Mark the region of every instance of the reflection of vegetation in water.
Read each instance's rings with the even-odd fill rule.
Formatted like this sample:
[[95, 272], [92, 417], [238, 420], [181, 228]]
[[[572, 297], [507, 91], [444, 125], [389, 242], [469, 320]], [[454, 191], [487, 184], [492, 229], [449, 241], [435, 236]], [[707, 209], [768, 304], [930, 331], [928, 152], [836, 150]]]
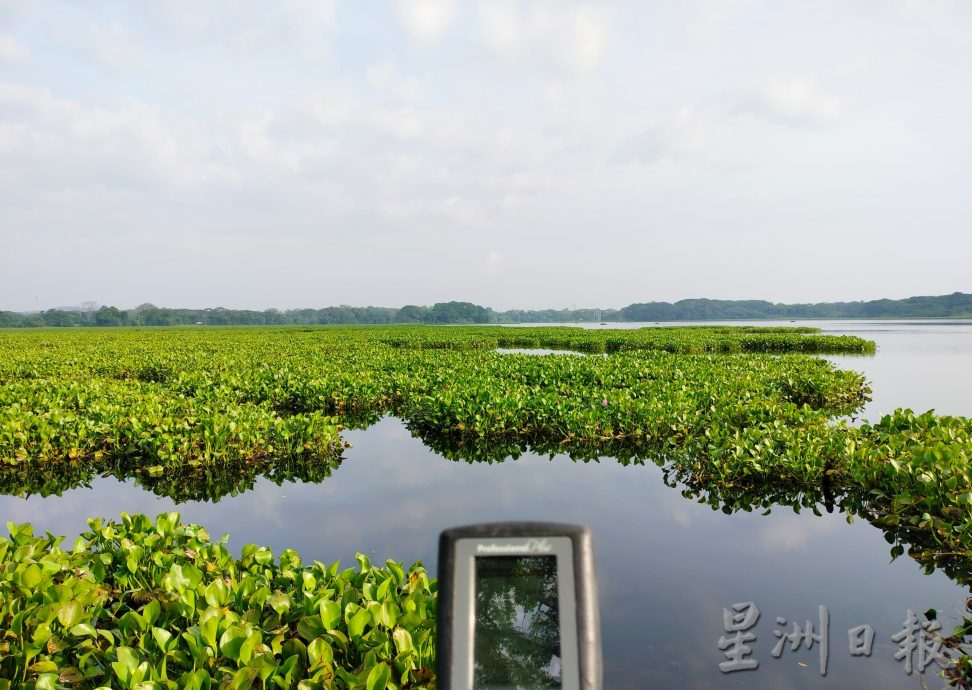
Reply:
[[[612, 455], [625, 463], [652, 458], [669, 467], [687, 485], [718, 495], [769, 497], [819, 491], [824, 486], [835, 496], [854, 497], [853, 511], [886, 530], [900, 536], [894, 553], [900, 554], [909, 543], [912, 555], [926, 564], [972, 562], [972, 419], [898, 411], [875, 423], [854, 427], [831, 422], [828, 416], [807, 405], [798, 406], [777, 402], [758, 403], [723, 401], [693, 416], [672, 401], [656, 407], [660, 414], [651, 421], [639, 415], [635, 434], [615, 434], [599, 440], [570, 435], [559, 439], [538, 433], [470, 434], [445, 424], [437, 429], [409, 419], [409, 428], [433, 449], [452, 459], [494, 462], [532, 450], [543, 455], [563, 453], [581, 461]], [[615, 419], [619, 426], [628, 423], [623, 413]]]
[[761, 511], [766, 514], [777, 508], [789, 508], [798, 513], [805, 510], [820, 516], [823, 512], [844, 514], [848, 520], [861, 519], [882, 530], [885, 540], [891, 545], [890, 554], [893, 560], [905, 554], [915, 560], [927, 575], [939, 569], [952, 580], [963, 586], [972, 586], [972, 562], [966, 554], [941, 551], [927, 533], [908, 524], [887, 520], [890, 504], [869, 493], [856, 490], [846, 490], [836, 493], [829, 481], [813, 486], [762, 485], [758, 486], [723, 486], [713, 483], [700, 483], [671, 465], [660, 463], [664, 468], [664, 481], [667, 486], [679, 490], [683, 497], [709, 506], [714, 510], [727, 514]]
[[[680, 489], [683, 496], [727, 514], [743, 511], [764, 510], [766, 515], [775, 507], [788, 506], [798, 513], [805, 508], [820, 516], [822, 509], [829, 513], [842, 512], [849, 521], [859, 516], [883, 531], [885, 540], [891, 545], [892, 561], [905, 553], [917, 562], [926, 574], [939, 570], [952, 580], [965, 587], [972, 586], [972, 562], [967, 551], [943, 551], [936, 538], [923, 529], [909, 522], [896, 519], [894, 502], [881, 495], [854, 490], [835, 495], [829, 482], [825, 481], [819, 486], [802, 488], [779, 486], [750, 487], [709, 485], [700, 484], [673, 466], [666, 466], [664, 482], [670, 487]], [[953, 631], [943, 630], [934, 636], [945, 646], [945, 654], [953, 663], [944, 673], [949, 685], [971, 690], [972, 684], [972, 597], [967, 601], [968, 613]], [[927, 620], [935, 620], [934, 608], [925, 613]]]
[[474, 687], [478, 690], [529, 690], [561, 687], [559, 614], [556, 560], [555, 556], [498, 556], [476, 558], [475, 593]]
[[[847, 470], [837, 468], [831, 458], [842, 450], [841, 444], [807, 438], [806, 445], [819, 451], [821, 459], [814, 460], [814, 472], [809, 464], [792, 468], [795, 457], [775, 457], [769, 450], [756, 459], [738, 455], [734, 467], [698, 452], [615, 440], [598, 445], [581, 442], [556, 443], [547, 440], [512, 437], [458, 440], [453, 436], [430, 431], [420, 434], [413, 430], [431, 449], [454, 461], [496, 463], [531, 452], [552, 457], [561, 453], [576, 461], [598, 461], [606, 455], [627, 466], [651, 462], [663, 468], [666, 485], [679, 489], [684, 497], [702, 503], [726, 514], [784, 507], [815, 512], [844, 512], [849, 519], [860, 518], [884, 531], [893, 559], [906, 554], [918, 562], [927, 574], [939, 569], [962, 586], [972, 586], [972, 554], [962, 536], [967, 524], [959, 523], [949, 530], [931, 531], [929, 523], [941, 527], [942, 520], [930, 520], [917, 510], [935, 500], [934, 487], [920, 479], [915, 483], [926, 488], [910, 497], [906, 485], [896, 494], [878, 489], [876, 482], [857, 484], [848, 480]], [[951, 473], [968, 471], [966, 466], [948, 456], [948, 448], [941, 444], [923, 452], [921, 442], [931, 445], [926, 434], [915, 433], [905, 440], [899, 437], [890, 441], [914, 450], [926, 461], [944, 466], [935, 479], [944, 486], [959, 486], [958, 481], [949, 479]], [[935, 425], [936, 431], [962, 437], [948, 423], [958, 418], [937, 418], [923, 414], [912, 426], [940, 419], [946, 431]], [[877, 426], [883, 429], [906, 422], [892, 416]], [[753, 464], [757, 459], [766, 470], [759, 471]], [[862, 456], [871, 462], [877, 462], [871, 455]]]
[[65, 465], [51, 465], [43, 463], [27, 464], [6, 468], [0, 474], [0, 493], [20, 496], [37, 495], [44, 496], [59, 495], [67, 490], [88, 486], [96, 476], [113, 477], [121, 481], [134, 480], [135, 484], [159, 496], [167, 497], [178, 503], [189, 501], [206, 501], [217, 502], [227, 496], [234, 496], [252, 489], [260, 477], [279, 485], [289, 482], [322, 483], [341, 464], [342, 454], [336, 454], [323, 457], [309, 454], [274, 458], [270, 461], [256, 462], [236, 462], [197, 467], [187, 466], [170, 468], [160, 471], [130, 463], [115, 463], [110, 466], [88, 462]]

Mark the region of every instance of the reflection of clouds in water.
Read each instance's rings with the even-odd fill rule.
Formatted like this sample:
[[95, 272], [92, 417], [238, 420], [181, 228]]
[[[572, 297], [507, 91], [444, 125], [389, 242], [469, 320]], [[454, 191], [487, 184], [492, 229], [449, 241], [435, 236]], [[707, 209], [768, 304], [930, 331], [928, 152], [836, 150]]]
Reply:
[[281, 509], [285, 501], [284, 492], [288, 490], [287, 485], [279, 487], [271, 483], [258, 483], [249, 493], [248, 509], [253, 512], [253, 517], [258, 519], [262, 522], [280, 528], [285, 525], [285, 521], [281, 513]]
[[400, 509], [403, 515], [412, 521], [428, 522], [430, 515], [430, 506], [427, 501], [409, 500]]
[[807, 551], [814, 541], [832, 534], [838, 530], [843, 520], [828, 515], [817, 518], [812, 513], [795, 519], [766, 521], [763, 525], [756, 527], [756, 537], [754, 541], [758, 546], [760, 550], [771, 552], [784, 552]]
[[832, 355], [824, 357], [842, 368], [855, 370], [864, 374], [871, 384], [873, 401], [866, 406], [862, 416], [874, 422], [898, 407], [907, 407], [919, 412], [934, 408], [938, 414], [971, 415], [970, 398], [966, 392], [972, 384], [972, 326], [968, 322], [934, 325], [895, 322], [881, 323], [860, 322], [834, 325], [823, 321], [824, 331], [844, 332], [874, 340], [879, 348], [875, 356], [862, 358]]
[[25, 498], [13, 496], [0, 496], [0, 514], [7, 520], [18, 523], [31, 522], [37, 535], [46, 530], [58, 535], [64, 535], [72, 539], [87, 529], [86, 519], [90, 516], [99, 516], [117, 519], [121, 512], [154, 515], [179, 509], [171, 500], [155, 496], [128, 483], [111, 478], [96, 477], [91, 483], [91, 489], [82, 487], [66, 491], [60, 496], [43, 497], [36, 495]]
[[688, 502], [675, 490], [670, 490], [659, 495], [656, 500], [660, 502], [664, 516], [681, 528], [690, 528], [697, 524], [699, 507], [695, 504]]

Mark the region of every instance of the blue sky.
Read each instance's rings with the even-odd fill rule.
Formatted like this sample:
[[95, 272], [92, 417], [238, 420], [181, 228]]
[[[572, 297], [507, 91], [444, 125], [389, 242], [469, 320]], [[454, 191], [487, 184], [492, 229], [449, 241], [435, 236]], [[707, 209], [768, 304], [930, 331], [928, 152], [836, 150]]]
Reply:
[[972, 95], [967, 80], [972, 71], [972, 4], [960, 0], [773, 2], [746, 0], [669, 2], [459, 1], [365, 2], [40, 2], [0, 1], [0, 309], [34, 309], [92, 301], [126, 307], [144, 303], [192, 307], [288, 308], [340, 304], [397, 306], [460, 299], [499, 308], [619, 307], [634, 302], [701, 297], [806, 302], [972, 291]]

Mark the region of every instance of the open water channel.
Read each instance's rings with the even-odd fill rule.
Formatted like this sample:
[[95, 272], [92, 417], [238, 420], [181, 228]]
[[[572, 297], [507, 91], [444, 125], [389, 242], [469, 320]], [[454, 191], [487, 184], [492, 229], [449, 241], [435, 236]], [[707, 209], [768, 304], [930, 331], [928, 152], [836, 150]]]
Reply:
[[[430, 451], [395, 418], [386, 418], [366, 430], [345, 432], [353, 446], [333, 475], [320, 484], [256, 482], [252, 490], [214, 502], [172, 503], [130, 483], [104, 477], [58, 496], [0, 496], [0, 517], [72, 537], [84, 529], [87, 516], [117, 517], [118, 513], [179, 511], [185, 520], [204, 524], [212, 534], [229, 533], [231, 550], [253, 541], [275, 549], [296, 548], [306, 560], [352, 562], [355, 551], [362, 550], [374, 560], [422, 561], [434, 575], [438, 532], [446, 527], [480, 521], [542, 520], [583, 523], [595, 533], [606, 688], [921, 688], [918, 675], [906, 675], [891, 637], [900, 631], [908, 612], [938, 608], [946, 631], [954, 626], [971, 592], [939, 571], [927, 575], [906, 554], [892, 562], [883, 532], [860, 519], [850, 524], [837, 507], [833, 513], [777, 507], [765, 516], [760, 510], [727, 515], [666, 485], [662, 470], [652, 464], [622, 466], [610, 457], [589, 463], [531, 455], [491, 465], [450, 461]], [[799, 323], [820, 326], [825, 332], [855, 334], [878, 342], [875, 357], [832, 357], [840, 366], [865, 372], [872, 384], [874, 398], [862, 415], [871, 420], [897, 407], [972, 416], [972, 322], [833, 321]], [[722, 609], [739, 602], [754, 602], [761, 612], [750, 658], [759, 662], [756, 670], [722, 673], [718, 665], [726, 659], [717, 642], [725, 631]], [[819, 606], [830, 612], [827, 676], [820, 675], [819, 644], [773, 658], [777, 630], [791, 633], [794, 620], [805, 628], [808, 619], [819, 633]], [[864, 624], [874, 630], [871, 656], [850, 655], [848, 630]], [[932, 675], [926, 681], [932, 689], [944, 683]]]

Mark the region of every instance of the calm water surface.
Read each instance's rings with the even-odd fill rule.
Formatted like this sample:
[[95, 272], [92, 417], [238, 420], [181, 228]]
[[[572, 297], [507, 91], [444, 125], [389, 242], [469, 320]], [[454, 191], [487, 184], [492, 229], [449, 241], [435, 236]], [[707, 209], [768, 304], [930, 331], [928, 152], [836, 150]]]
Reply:
[[[970, 591], [937, 572], [927, 576], [906, 556], [892, 562], [882, 531], [860, 520], [849, 525], [844, 515], [776, 508], [768, 515], [741, 512], [728, 516], [665, 485], [661, 470], [653, 465], [622, 466], [610, 458], [588, 464], [531, 455], [493, 465], [449, 461], [431, 452], [396, 419], [387, 417], [370, 429], [345, 433], [353, 447], [333, 476], [320, 484], [276, 484], [260, 479], [251, 491], [213, 503], [192, 502], [175, 505], [126, 482], [99, 478], [89, 487], [46, 498], [0, 496], [0, 516], [71, 537], [81, 531], [88, 515], [115, 516], [121, 511], [155, 513], [174, 509], [217, 534], [228, 532], [233, 550], [251, 542], [298, 549], [305, 559], [350, 561], [357, 549], [377, 560], [423, 561], [434, 573], [438, 532], [445, 527], [479, 521], [512, 520], [553, 520], [588, 524], [595, 534], [607, 688], [862, 688], [920, 688], [918, 676], [908, 677], [893, 656], [898, 647], [889, 637], [899, 631], [908, 610], [940, 609], [950, 630]], [[872, 419], [897, 407], [972, 416], [972, 323], [812, 322], [829, 332], [862, 335], [879, 343], [876, 357], [831, 357], [842, 366], [863, 371], [872, 382], [875, 397], [863, 414]], [[753, 600], [762, 612], [752, 647], [758, 670], [722, 675], [717, 641], [724, 633], [722, 607]], [[777, 629], [816, 620], [819, 604], [830, 609], [830, 657], [827, 677], [819, 676], [817, 647], [771, 656]], [[871, 658], [849, 656], [847, 630], [867, 623], [877, 634]], [[942, 685], [931, 677], [929, 687]]]

